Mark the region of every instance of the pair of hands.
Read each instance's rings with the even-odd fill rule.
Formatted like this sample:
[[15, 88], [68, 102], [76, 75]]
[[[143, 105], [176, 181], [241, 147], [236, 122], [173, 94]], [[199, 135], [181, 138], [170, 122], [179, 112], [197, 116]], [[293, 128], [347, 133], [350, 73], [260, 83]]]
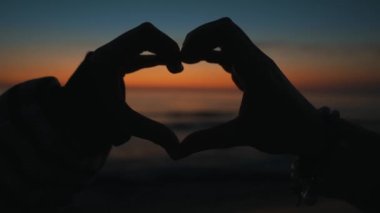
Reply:
[[[98, 120], [91, 118], [90, 126], [96, 127], [90, 134], [98, 135], [101, 130], [104, 134], [104, 146], [120, 144], [128, 140], [132, 135], [149, 140], [163, 147], [173, 159], [177, 159], [202, 150], [238, 146], [252, 146], [269, 153], [287, 153], [301, 155], [318, 154], [323, 148], [323, 123], [317, 111], [291, 84], [272, 60], [253, 44], [245, 33], [228, 18], [223, 18], [203, 25], [188, 33], [181, 50], [176, 42], [149, 23], [145, 23], [127, 32], [88, 55], [85, 60], [64, 87], [66, 96], [75, 97], [78, 107], [82, 107], [78, 115], [86, 115], [87, 109], [96, 114]], [[240, 110], [236, 118], [218, 126], [193, 133], [187, 137], [180, 143], [177, 137], [169, 128], [162, 124], [145, 117], [131, 109], [125, 101], [125, 87], [123, 79], [124, 75], [145, 68], [165, 64], [171, 73], [180, 73], [183, 69], [182, 63], [192, 64], [203, 60], [221, 65], [231, 76], [237, 87], [244, 93]], [[145, 51], [150, 51], [156, 55], [140, 55]], [[85, 119], [92, 116], [88, 115]], [[220, 51], [215, 49], [219, 47]]]

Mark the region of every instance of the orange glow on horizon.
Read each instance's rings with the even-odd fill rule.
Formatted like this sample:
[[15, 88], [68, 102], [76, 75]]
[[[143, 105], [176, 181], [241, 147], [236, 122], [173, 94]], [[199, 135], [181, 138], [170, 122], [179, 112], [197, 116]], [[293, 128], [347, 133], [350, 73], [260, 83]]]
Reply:
[[134, 88], [182, 88], [209, 89], [230, 89], [235, 88], [235, 86], [231, 79], [230, 74], [226, 73], [222, 68], [217, 65], [204, 63], [193, 65], [184, 65], [184, 70], [180, 73], [176, 74], [172, 74], [167, 70], [165, 66], [160, 66], [143, 70], [141, 71], [126, 75], [125, 80], [127, 87]]
[[[226, 73], [222, 68], [214, 64], [200, 63], [195, 65], [188, 65], [184, 64], [184, 69], [181, 73], [175, 74], [170, 73], [165, 66], [158, 66], [156, 67], [143, 69], [126, 75], [124, 79], [127, 87], [130, 88], [184, 88], [189, 89], [193, 88], [198, 89], [230, 89], [235, 88], [235, 86], [231, 79], [230, 74]], [[42, 64], [29, 67], [25, 66], [8, 69], [6, 76], [0, 76], [0, 83], [4, 85], [12, 85], [33, 79], [49, 76], [54, 76], [63, 84], [66, 82], [78, 66], [73, 63], [68, 63], [66, 64], [58, 64], [61, 66], [52, 66], [56, 69], [52, 69]], [[18, 71], [24, 67], [25, 71]]]
[[[209, 64], [205, 62], [193, 65], [184, 64], [184, 71], [177, 74], [171, 74], [164, 65], [140, 70], [134, 73], [126, 75], [124, 79], [128, 88], [172, 88], [195, 89], [232, 89], [236, 88], [229, 74], [224, 71], [221, 67], [215, 64]], [[314, 90], [325, 90], [355, 85], [375, 84], [380, 82], [380, 75], [375, 75], [361, 74], [357, 72], [346, 70], [343, 73], [340, 69], [327, 72], [322, 72], [308, 68], [300, 64], [285, 64], [282, 69], [289, 80], [299, 89]], [[73, 56], [61, 61], [57, 59], [55, 60], [44, 61], [40, 63], [36, 62], [20, 63], [0, 64], [1, 71], [0, 82], [0, 86], [7, 87], [32, 79], [49, 76], [57, 77], [62, 84], [66, 82], [75, 70], [80, 62], [81, 58], [77, 56]]]

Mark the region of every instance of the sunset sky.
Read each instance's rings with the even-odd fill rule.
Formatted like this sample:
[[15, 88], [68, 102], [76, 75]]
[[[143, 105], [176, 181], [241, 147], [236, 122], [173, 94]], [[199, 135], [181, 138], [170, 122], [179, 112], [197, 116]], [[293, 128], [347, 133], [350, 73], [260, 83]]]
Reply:
[[[42, 0], [28, 1], [2, 0], [0, 4], [0, 87], [4, 88], [29, 79], [47, 76], [56, 76], [63, 83], [67, 80], [81, 61], [87, 51], [93, 50], [126, 31], [145, 21], [149, 21], [173, 38], [181, 45], [187, 33], [201, 24], [226, 16], [231, 17], [251, 38], [261, 49], [274, 59], [291, 81], [300, 89], [307, 90], [336, 91], [335, 90], [380, 92], [380, 1], [328, 0], [272, 1], [268, 0], [200, 1], [176, 1], [172, 0], [154, 1], [101, 1], [97, 0], [87, 1], [64, 1]], [[197, 88], [231, 88], [233, 85], [228, 75], [215, 65], [201, 63], [196, 65], [185, 66], [185, 71], [178, 75], [171, 75], [161, 66], [126, 76], [127, 85], [131, 87], [174, 87]]]

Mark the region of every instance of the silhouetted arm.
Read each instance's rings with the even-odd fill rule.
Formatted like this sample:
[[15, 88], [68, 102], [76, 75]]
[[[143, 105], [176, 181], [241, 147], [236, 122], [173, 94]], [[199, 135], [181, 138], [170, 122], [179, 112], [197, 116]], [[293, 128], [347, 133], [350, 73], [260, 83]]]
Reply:
[[380, 149], [380, 135], [374, 132], [349, 122], [343, 119], [338, 119], [335, 121], [330, 122], [331, 145], [320, 158], [316, 160], [320, 167], [317, 171], [316, 175], [318, 182], [315, 189], [321, 194], [329, 197], [333, 197], [343, 199], [347, 201], [365, 212], [378, 212], [380, 208], [377, 203], [380, 197], [378, 193], [380, 189], [379, 178], [380, 180], [379, 167], [380, 158], [378, 153]]
[[[352, 124], [342, 119], [330, 119], [332, 116], [326, 116], [309, 103], [295, 87], [290, 83], [274, 61], [257, 48], [243, 31], [228, 18], [223, 18], [203, 25], [190, 32], [185, 39], [182, 49], [183, 61], [187, 63], [196, 63], [202, 60], [212, 63], [220, 64], [231, 76], [237, 87], [243, 91], [243, 99], [239, 113], [236, 118], [218, 126], [193, 133], [184, 139], [180, 147], [182, 157], [204, 150], [240, 146], [251, 146], [268, 153], [287, 154], [292, 154], [300, 157], [306, 175], [319, 180], [314, 189], [321, 194], [347, 200], [362, 209], [373, 208], [376, 204], [379, 178], [378, 153], [380, 146], [379, 135]], [[218, 46], [222, 51], [215, 51]]]
[[[124, 75], [148, 67], [159, 65], [166, 65], [173, 74], [182, 71], [179, 47], [173, 40], [149, 23], [145, 23], [129, 31], [94, 51], [89, 53], [69, 80], [66, 85], [60, 86], [56, 78], [45, 78], [23, 83], [12, 88], [0, 98], [0, 164], [3, 170], [0, 176], [1, 197], [0, 202], [10, 208], [56, 208], [68, 202], [74, 193], [89, 181], [103, 165], [112, 146], [119, 145], [129, 140], [131, 136], [139, 137], [152, 141], [165, 149], [171, 157], [176, 158], [179, 142], [174, 133], [166, 126], [143, 116], [129, 107], [125, 101], [125, 88], [123, 79]], [[145, 51], [150, 51], [156, 54], [149, 56], [139, 55]]]

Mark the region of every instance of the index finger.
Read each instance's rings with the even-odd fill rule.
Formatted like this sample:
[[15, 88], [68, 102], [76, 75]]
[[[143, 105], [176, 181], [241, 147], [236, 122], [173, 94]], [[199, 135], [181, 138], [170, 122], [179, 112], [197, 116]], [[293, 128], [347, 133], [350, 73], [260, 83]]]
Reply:
[[182, 58], [185, 62], [189, 63], [193, 63], [197, 60], [205, 59], [205, 55], [217, 47], [221, 48], [223, 52], [226, 52], [231, 58], [240, 53], [247, 52], [242, 50], [253, 45], [249, 38], [230, 18], [225, 17], [205, 24], [197, 28], [192, 31], [187, 35], [182, 48]]
[[125, 129], [131, 132], [131, 135], [144, 139], [148, 140], [164, 148], [171, 158], [176, 159], [178, 158], [179, 141], [175, 133], [166, 126], [165, 125], [146, 117], [139, 113], [128, 107], [127, 106], [127, 111], [123, 114], [125, 122]]
[[114, 63], [121, 63], [129, 58], [135, 58], [141, 53], [145, 51], [149, 51], [155, 53], [159, 59], [167, 64], [169, 71], [174, 72], [178, 72], [183, 70], [180, 58], [180, 51], [179, 47], [176, 42], [164, 33], [157, 29], [152, 23], [146, 22], [131, 30], [121, 35], [115, 39], [103, 46], [97, 49], [96, 53], [101, 55], [105, 58], [112, 61]]
[[182, 60], [187, 63], [195, 63], [206, 58], [209, 52], [213, 51], [217, 47], [221, 45], [223, 39], [220, 37], [224, 36], [222, 32], [228, 20], [224, 18], [202, 25], [188, 33], [183, 44], [181, 52], [182, 56]]
[[[223, 18], [221, 19], [207, 23], [190, 32], [185, 39], [182, 49], [182, 60], [186, 63], [195, 63], [204, 60], [212, 63], [227, 64], [231, 71], [235, 80], [238, 78], [237, 85], [245, 91], [250, 87], [263, 79], [270, 79], [272, 71], [277, 71], [274, 62], [256, 46], [244, 32], [241, 28], [236, 25], [230, 18]], [[219, 54], [215, 54], [214, 49], [219, 46], [221, 50]]]
[[135, 36], [139, 37], [144, 40], [141, 47], [140, 45], [141, 50], [140, 53], [144, 51], [149, 51], [156, 54], [159, 60], [166, 62], [168, 70], [174, 73], [182, 71], [183, 67], [181, 61], [181, 57], [180, 49], [178, 45], [174, 40], [154, 26], [152, 23], [146, 22], [139, 26]]

